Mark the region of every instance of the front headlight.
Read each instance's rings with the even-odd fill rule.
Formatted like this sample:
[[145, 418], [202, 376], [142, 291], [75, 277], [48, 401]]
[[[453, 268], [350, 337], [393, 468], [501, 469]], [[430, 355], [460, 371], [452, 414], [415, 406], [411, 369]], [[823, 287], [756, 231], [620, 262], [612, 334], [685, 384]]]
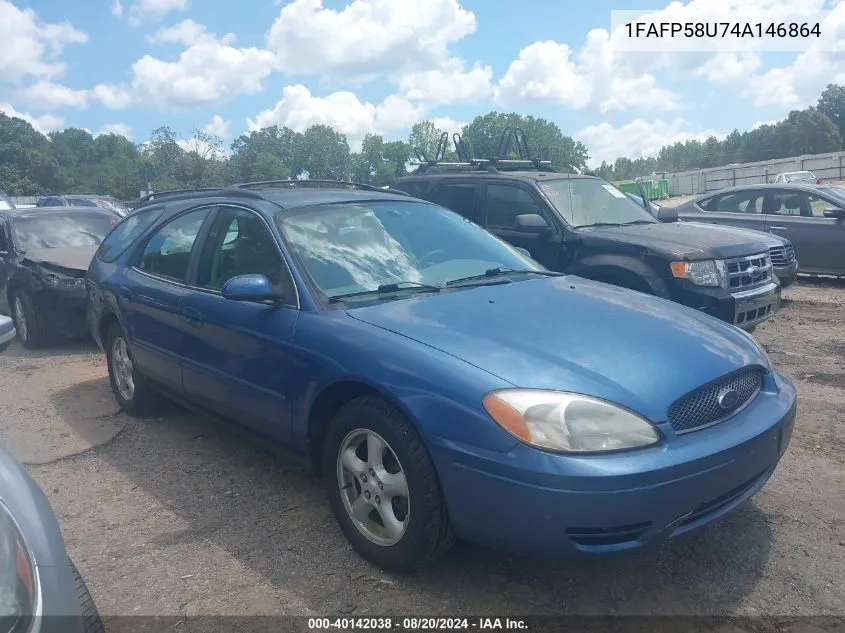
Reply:
[[724, 262], [720, 260], [705, 260], [692, 262], [680, 261], [675, 261], [671, 263], [671, 272], [675, 278], [686, 279], [696, 285], [711, 287], [726, 287], [727, 275]]
[[85, 278], [76, 278], [51, 272], [43, 274], [43, 279], [48, 287], [61, 290], [72, 290], [83, 289], [85, 286]]
[[9, 508], [0, 499], [0, 622], [4, 631], [26, 630], [25, 620], [37, 614], [40, 593], [37, 572], [32, 555], [20, 530]]
[[549, 390], [512, 389], [492, 392], [484, 397], [483, 404], [487, 412], [501, 427], [527, 444], [551, 451], [579, 453], [614, 451], [647, 446], [657, 443], [660, 437], [656, 428], [646, 420], [627, 410], [607, 402], [583, 395]]

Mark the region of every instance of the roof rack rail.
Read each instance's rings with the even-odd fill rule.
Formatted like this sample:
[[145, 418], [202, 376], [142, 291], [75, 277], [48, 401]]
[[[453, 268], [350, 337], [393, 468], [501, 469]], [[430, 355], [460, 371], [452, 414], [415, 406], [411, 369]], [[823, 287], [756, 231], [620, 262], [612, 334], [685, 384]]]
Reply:
[[320, 179], [288, 179], [286, 180], [280, 180], [260, 181], [236, 184], [231, 186], [232, 189], [245, 190], [249, 190], [255, 188], [263, 188], [275, 186], [283, 186], [292, 188], [301, 187], [317, 187], [331, 185], [375, 192], [400, 194], [408, 196], [407, 192], [388, 188], [384, 188], [373, 185], [340, 180]]
[[151, 192], [140, 198], [136, 205], [141, 205], [151, 200], [173, 196], [181, 194], [197, 192], [219, 191], [222, 188], [192, 188], [188, 189], [184, 189], [168, 190], [156, 192]]

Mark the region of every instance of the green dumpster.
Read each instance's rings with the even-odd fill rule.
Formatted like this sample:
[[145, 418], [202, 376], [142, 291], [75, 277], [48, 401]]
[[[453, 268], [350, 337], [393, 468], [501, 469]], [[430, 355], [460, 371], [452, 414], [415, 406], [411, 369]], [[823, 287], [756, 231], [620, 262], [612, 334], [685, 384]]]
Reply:
[[[663, 199], [668, 197], [669, 193], [669, 181], [665, 178], [659, 178], [657, 179], [643, 179], [641, 183], [645, 190], [646, 194], [650, 200]], [[627, 193], [639, 196], [640, 192], [638, 184], [636, 180], [629, 180], [614, 183], [618, 188]]]

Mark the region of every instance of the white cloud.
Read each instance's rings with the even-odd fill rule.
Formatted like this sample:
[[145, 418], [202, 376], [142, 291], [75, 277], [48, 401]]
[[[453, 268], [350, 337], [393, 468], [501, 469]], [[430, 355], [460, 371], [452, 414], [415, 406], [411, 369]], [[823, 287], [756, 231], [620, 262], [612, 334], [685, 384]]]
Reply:
[[128, 11], [124, 12], [123, 7], [119, 0], [115, 0], [112, 6], [112, 14], [118, 17], [122, 17], [126, 13], [130, 24], [134, 26], [139, 26], [146, 22], [160, 21], [171, 12], [182, 11], [188, 10], [189, 0], [139, 0], [128, 6]]
[[637, 108], [648, 110], [674, 110], [679, 108], [679, 96], [671, 91], [657, 86], [655, 78], [647, 73], [633, 73], [619, 64], [606, 31], [599, 29], [590, 32], [577, 60], [573, 58], [572, 52], [568, 45], [553, 41], [536, 42], [522, 49], [517, 60], [512, 63], [495, 88], [495, 100], [502, 105], [518, 105], [523, 103], [540, 101], [562, 105], [575, 109], [594, 108], [603, 114]]
[[92, 90], [92, 97], [97, 100], [104, 106], [109, 109], [115, 110], [124, 109], [130, 106], [132, 102], [132, 98], [127, 89], [121, 86], [106, 84], [99, 84]]
[[461, 7], [457, 0], [357, 0], [338, 10], [323, 8], [321, 0], [294, 0], [281, 9], [279, 16], [267, 34], [267, 47], [276, 53], [279, 69], [286, 74], [328, 74], [348, 76], [369, 76], [427, 70], [448, 60], [448, 46], [476, 30], [475, 14]]
[[88, 41], [88, 36], [68, 23], [42, 23], [33, 9], [19, 9], [8, 0], [0, 0], [0, 78], [0, 82], [17, 82], [28, 76], [48, 78], [64, 73], [65, 65], [56, 59], [67, 45], [84, 43]]
[[476, 101], [489, 97], [492, 93], [491, 83], [493, 72], [491, 67], [477, 65], [469, 70], [465, 70], [464, 64], [456, 60], [450, 60], [443, 69], [436, 69], [405, 75], [399, 81], [399, 96], [408, 100], [428, 103], [433, 106]]
[[7, 102], [0, 102], [0, 112], [10, 117], [22, 119], [30, 123], [35, 130], [43, 134], [45, 134], [50, 131], [58, 130], [64, 126], [65, 120], [61, 117], [48, 114], [37, 116], [33, 116], [28, 113], [17, 111], [13, 105]]
[[121, 123], [115, 123], [111, 124], [104, 124], [95, 136], [99, 136], [107, 134], [114, 134], [119, 135], [131, 140], [132, 136], [132, 129], [129, 125]]
[[[172, 26], [160, 28], [154, 35], [146, 37], [152, 43], [177, 43], [187, 46], [191, 46], [201, 42], [208, 42], [214, 40], [214, 36], [209, 34], [205, 26], [190, 19], [186, 19]], [[231, 40], [235, 37], [230, 34], [229, 39]]]
[[235, 36], [228, 34], [220, 39], [204, 34], [181, 53], [177, 61], [166, 61], [147, 54], [133, 64], [132, 94], [136, 102], [166, 108], [215, 103], [235, 96], [253, 94], [262, 90], [262, 82], [272, 71], [275, 57], [268, 51], [255, 48], [238, 48], [231, 46]]
[[727, 134], [713, 130], [692, 132], [685, 129], [689, 123], [681, 117], [670, 121], [657, 120], [651, 121], [636, 119], [618, 127], [605, 123], [586, 127], [577, 133], [577, 138], [584, 142], [590, 155], [588, 167], [597, 167], [603, 160], [612, 163], [616, 158], [623, 157], [631, 159], [656, 155], [662, 147], [690, 140], [706, 140], [710, 135], [722, 139]]
[[227, 138], [229, 134], [230, 121], [225, 120], [219, 115], [215, 114], [212, 119], [203, 129], [208, 133], [223, 138]]
[[695, 72], [695, 76], [702, 76], [708, 79], [711, 83], [719, 85], [728, 85], [737, 84], [746, 80], [761, 65], [761, 57], [755, 53], [719, 53], [700, 66]]
[[767, 121], [757, 121], [753, 123], [750, 129], [755, 130], [761, 127], [766, 126], [773, 126], [780, 122], [777, 120], [769, 120]]
[[324, 97], [314, 97], [305, 85], [297, 84], [283, 88], [283, 98], [271, 109], [261, 112], [253, 119], [247, 118], [247, 126], [250, 131], [273, 125], [285, 126], [300, 132], [315, 124], [327, 125], [346, 135], [353, 149], [358, 147], [363, 136], [368, 132], [386, 135], [405, 129], [413, 122], [421, 118], [424, 110], [395, 95], [387, 97], [382, 103], [377, 105], [367, 102], [361, 102], [354, 93], [346, 91], [336, 92]]
[[26, 88], [23, 92], [24, 98], [35, 108], [41, 110], [50, 110], [67, 107], [79, 109], [87, 107], [88, 92], [84, 90], [75, 90], [65, 86], [46, 81], [41, 81]]

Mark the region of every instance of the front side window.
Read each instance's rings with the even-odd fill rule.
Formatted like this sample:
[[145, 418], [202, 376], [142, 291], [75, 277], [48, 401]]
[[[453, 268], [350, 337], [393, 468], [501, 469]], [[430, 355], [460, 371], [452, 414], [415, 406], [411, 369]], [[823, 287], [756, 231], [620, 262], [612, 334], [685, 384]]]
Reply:
[[205, 208], [196, 210], [180, 216], [166, 224], [150, 238], [136, 267], [142, 271], [182, 282], [186, 280], [192, 251], [197, 237], [204, 221], [208, 215], [209, 209]]
[[746, 191], [733, 193], [723, 194], [710, 199], [710, 203], [705, 207], [701, 205], [706, 210], [711, 212], [732, 213], [758, 214], [763, 212], [764, 202], [765, 195], [761, 192], [750, 192]]
[[567, 223], [574, 228], [605, 225], [617, 226], [635, 224], [650, 224], [658, 221], [618, 188], [600, 179], [588, 178], [570, 178], [566, 179], [545, 180], [538, 183], [539, 187]]
[[385, 285], [404, 284], [412, 289], [419, 286], [443, 286], [451, 281], [485, 273], [494, 268], [539, 271], [543, 268], [477, 225], [445, 208], [423, 202], [401, 201], [384, 201], [355, 204], [328, 205], [291, 214], [283, 212], [276, 217], [279, 226], [301, 268], [325, 297], [330, 298], [351, 293], [374, 291]]
[[223, 208], [205, 242], [197, 273], [197, 286], [205, 288], [220, 291], [229, 280], [238, 276], [250, 274], [260, 274], [266, 276], [274, 287], [280, 286], [283, 263], [274, 238], [261, 218], [253, 212], [235, 208]]
[[516, 223], [516, 216], [530, 214], [542, 215], [541, 207], [529, 192], [518, 186], [507, 184], [488, 184], [486, 192], [486, 226], [501, 228], [514, 228]]
[[767, 204], [767, 212], [778, 215], [812, 217], [813, 213], [809, 194], [802, 192], [796, 192], [782, 191], [773, 194]]
[[13, 226], [14, 238], [18, 248], [23, 251], [45, 248], [55, 248], [81, 246], [98, 246], [111, 231], [119, 220], [116, 216], [102, 212], [90, 213], [83, 211], [77, 211], [66, 214], [56, 214], [49, 212], [41, 212], [37, 215], [31, 215], [13, 218]]

